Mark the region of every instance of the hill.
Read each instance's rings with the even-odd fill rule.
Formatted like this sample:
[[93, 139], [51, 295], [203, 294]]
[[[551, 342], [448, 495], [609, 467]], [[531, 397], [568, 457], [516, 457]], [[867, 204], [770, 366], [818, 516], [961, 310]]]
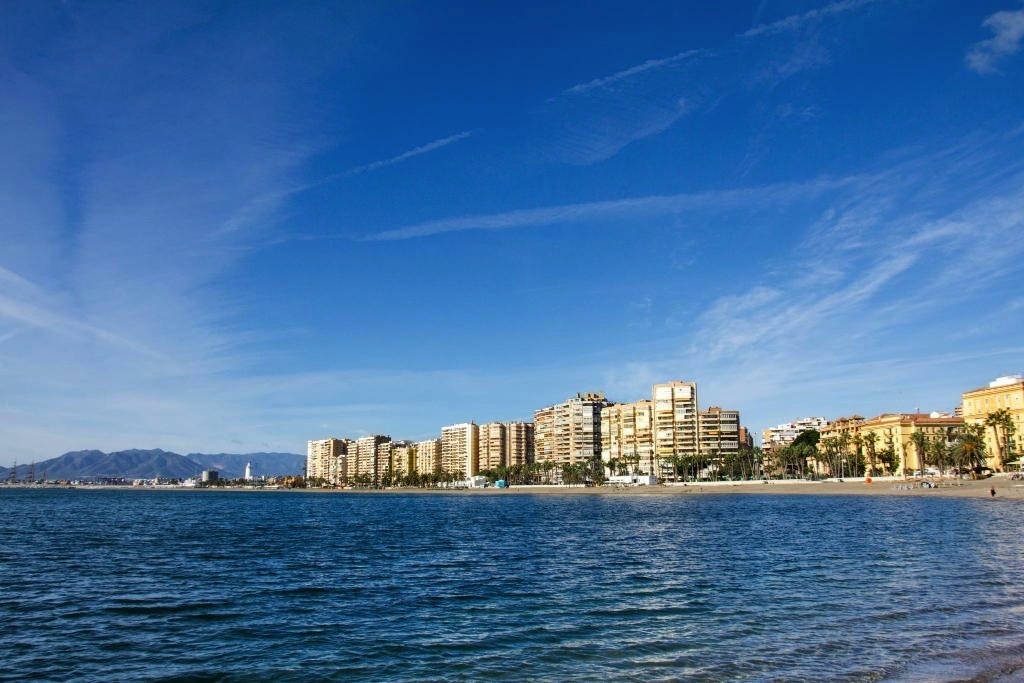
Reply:
[[[252, 462], [255, 476], [301, 474], [305, 463], [305, 456], [290, 453], [208, 454], [196, 453], [186, 456], [160, 449], [145, 450], [131, 449], [108, 453], [97, 450], [72, 451], [51, 459], [35, 463], [34, 472], [37, 479], [58, 480], [77, 480], [116, 477], [148, 479], [157, 477], [184, 478], [196, 476], [204, 469], [217, 469], [223, 478], [239, 478], [243, 476], [246, 462]], [[17, 478], [22, 481], [28, 477], [30, 466], [25, 463], [17, 466]], [[10, 474], [10, 468], [0, 467], [0, 481], [6, 481]]]

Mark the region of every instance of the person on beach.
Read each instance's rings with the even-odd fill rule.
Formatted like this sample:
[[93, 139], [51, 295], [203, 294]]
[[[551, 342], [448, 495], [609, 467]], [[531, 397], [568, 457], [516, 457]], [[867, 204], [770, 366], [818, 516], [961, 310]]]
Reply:
[[994, 486], [992, 486], [989, 492], [991, 497], [995, 497], [996, 495], [996, 490]]

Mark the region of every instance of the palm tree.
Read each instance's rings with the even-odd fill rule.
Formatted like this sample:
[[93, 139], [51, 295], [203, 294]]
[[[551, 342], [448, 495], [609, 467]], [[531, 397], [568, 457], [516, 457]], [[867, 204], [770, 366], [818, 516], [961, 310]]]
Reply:
[[[929, 441], [926, 434], [917, 428], [911, 435], [910, 440], [914, 445], [917, 458], [917, 468], [923, 472], [925, 467], [925, 458], [929, 445]], [[906, 463], [903, 468], [906, 469]]]
[[1007, 450], [1006, 448], [1009, 444], [1009, 440], [1015, 430], [1011, 413], [1008, 409], [1002, 408], [988, 414], [984, 422], [985, 427], [991, 428], [994, 432], [996, 451], [996, 469], [1002, 470], [1006, 461]]
[[985, 427], [980, 424], [966, 425], [959, 431], [953, 453], [959, 467], [971, 468], [973, 479], [981, 467], [985, 466], [986, 456], [984, 438]]
[[[876, 446], [879, 436], [874, 432], [866, 432], [860, 440], [868, 454], [871, 465], [870, 473], [873, 477], [876, 473]], [[857, 440], [855, 436], [855, 444]]]

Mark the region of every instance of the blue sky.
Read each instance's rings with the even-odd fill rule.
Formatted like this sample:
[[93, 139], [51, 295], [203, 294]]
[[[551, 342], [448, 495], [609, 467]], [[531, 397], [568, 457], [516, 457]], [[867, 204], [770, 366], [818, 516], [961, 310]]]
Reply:
[[163, 447], [174, 451], [304, 451], [306, 438], [384, 432], [399, 438], [427, 438], [455, 421], [530, 418], [533, 410], [581, 391], [602, 390], [615, 401], [643, 398], [654, 380], [696, 379], [703, 403], [737, 408], [754, 431], [798, 416], [952, 409], [962, 391], [1024, 367], [1024, 50], [1024, 4], [1013, 0], [974, 3], [763, 0], [729, 3], [342, 3], [50, 3], [32, 0], [4, 4], [0, 40], [0, 463], [36, 461], [77, 448]]

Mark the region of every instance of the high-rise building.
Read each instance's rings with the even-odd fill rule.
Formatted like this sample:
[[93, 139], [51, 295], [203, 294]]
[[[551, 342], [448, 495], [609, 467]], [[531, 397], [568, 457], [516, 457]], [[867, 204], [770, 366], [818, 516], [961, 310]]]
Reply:
[[735, 410], [727, 410], [714, 406], [699, 412], [699, 431], [700, 451], [702, 455], [713, 460], [735, 455], [739, 452], [740, 414]]
[[670, 464], [675, 457], [696, 457], [699, 451], [697, 386], [695, 382], [674, 381], [653, 385], [655, 435], [654, 436], [655, 458], [661, 467], [671, 469]]
[[479, 471], [491, 470], [499, 466], [507, 465], [506, 459], [508, 444], [507, 429], [505, 424], [498, 422], [485, 423], [479, 427], [479, 442], [478, 465]]
[[506, 442], [505, 465], [510, 466], [534, 462], [534, 424], [529, 422], [509, 422], [504, 425], [506, 429]]
[[347, 462], [352, 442], [347, 439], [329, 438], [318, 440], [311, 440], [307, 442], [306, 477], [310, 480], [322, 480], [327, 483], [334, 484], [342, 483], [345, 479]]
[[613, 474], [624, 472], [648, 475], [659, 475], [659, 469], [654, 456], [654, 403], [650, 400], [641, 400], [633, 403], [613, 404], [601, 409], [601, 447], [602, 459]]
[[1017, 469], [1020, 465], [1020, 458], [1024, 457], [1024, 378], [1020, 374], [996, 378], [986, 386], [962, 393], [962, 417], [967, 424], [978, 424], [985, 425], [990, 416], [1001, 410], [1006, 410], [1013, 429], [1008, 431], [1005, 426], [986, 426], [985, 432], [986, 448], [989, 454], [989, 466], [997, 470], [1005, 470], [1010, 462], [1010, 468]]
[[421, 475], [425, 475], [437, 473], [441, 470], [441, 452], [442, 448], [440, 439], [431, 439], [415, 443], [415, 464], [417, 473]]
[[471, 422], [443, 427], [441, 435], [441, 467], [443, 471], [452, 474], [460, 478], [466, 478], [476, 475], [479, 470], [478, 461], [479, 449], [478, 451], [479, 428], [475, 423]]
[[580, 393], [563, 403], [543, 408], [534, 412], [535, 437], [534, 448], [536, 462], [551, 461], [557, 465], [584, 462], [601, 453], [601, 409], [612, 404], [600, 393]]
[[390, 457], [390, 437], [386, 435], [372, 435], [359, 438], [355, 443], [356, 456], [354, 466], [350, 455], [348, 470], [350, 474], [349, 481], [354, 480], [357, 476], [364, 482], [375, 486], [379, 485], [381, 476], [386, 472]]
[[415, 445], [409, 441], [391, 441], [391, 465], [392, 482], [396, 481], [400, 478], [406, 476], [415, 469]]

